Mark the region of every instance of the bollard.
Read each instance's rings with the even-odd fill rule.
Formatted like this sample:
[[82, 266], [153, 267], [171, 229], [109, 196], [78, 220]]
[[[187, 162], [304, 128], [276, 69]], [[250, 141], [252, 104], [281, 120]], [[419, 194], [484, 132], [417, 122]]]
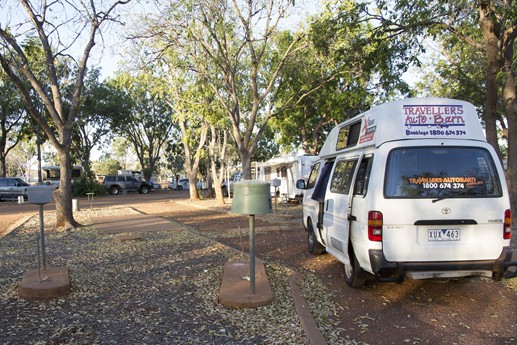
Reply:
[[79, 200], [77, 199], [72, 199], [72, 203], [73, 211], [80, 211], [80, 207]]
[[24, 202], [24, 197], [22, 196], [18, 196], [18, 204], [23, 204]]

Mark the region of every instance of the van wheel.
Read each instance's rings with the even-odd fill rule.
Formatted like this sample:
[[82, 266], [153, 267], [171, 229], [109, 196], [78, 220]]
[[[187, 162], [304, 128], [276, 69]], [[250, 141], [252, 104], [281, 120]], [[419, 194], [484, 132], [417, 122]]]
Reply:
[[308, 250], [311, 254], [315, 255], [319, 255], [323, 253], [325, 249], [323, 245], [319, 242], [315, 233], [314, 230], [311, 219], [309, 218], [307, 222], [307, 236]]
[[183, 189], [184, 188], [180, 185], [178, 185], [177, 189], [178, 191], [182, 191]]
[[345, 272], [344, 277], [347, 285], [353, 288], [358, 288], [362, 287], [365, 283], [366, 279], [364, 270], [360, 266], [356, 257], [353, 251], [349, 251], [351, 264], [349, 265], [345, 264], [344, 267]]

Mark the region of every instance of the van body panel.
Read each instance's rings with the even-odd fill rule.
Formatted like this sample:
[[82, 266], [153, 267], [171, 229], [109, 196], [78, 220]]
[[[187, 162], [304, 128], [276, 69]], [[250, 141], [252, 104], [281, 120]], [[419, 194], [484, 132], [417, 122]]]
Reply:
[[[353, 253], [361, 269], [384, 281], [402, 281], [404, 275], [417, 279], [493, 274], [495, 279], [500, 279], [505, 269], [517, 263], [511, 262], [510, 239], [503, 238], [505, 211], [511, 209], [504, 171], [492, 147], [486, 142], [475, 108], [467, 102], [438, 98], [403, 99], [382, 105], [337, 126], [330, 132], [320, 152], [320, 161], [311, 175], [318, 178], [305, 190], [303, 211], [304, 225], [310, 219], [315, 227], [318, 240], [329, 252], [346, 265], [351, 265]], [[322, 172], [325, 165], [333, 167], [328, 178]], [[369, 231], [381, 232], [381, 236], [369, 238]], [[375, 214], [376, 218], [368, 219], [370, 213]]]
[[[383, 253], [387, 260], [392, 262], [401, 261], [461, 261], [476, 258], [480, 260], [496, 259], [500, 256], [502, 247], [509, 244], [509, 240], [503, 240], [503, 230], [504, 204], [499, 201], [493, 200], [486, 204], [481, 203], [477, 200], [451, 199], [433, 203], [429, 200], [399, 200], [395, 203], [389, 203], [380, 210], [384, 214], [383, 235]], [[468, 223], [473, 220], [476, 224], [461, 224], [461, 222]], [[420, 221], [425, 225], [413, 225]], [[488, 203], [492, 210], [487, 210]], [[451, 212], [444, 216], [444, 211]], [[399, 209], [405, 210], [402, 214]], [[443, 235], [442, 239], [436, 237]]]

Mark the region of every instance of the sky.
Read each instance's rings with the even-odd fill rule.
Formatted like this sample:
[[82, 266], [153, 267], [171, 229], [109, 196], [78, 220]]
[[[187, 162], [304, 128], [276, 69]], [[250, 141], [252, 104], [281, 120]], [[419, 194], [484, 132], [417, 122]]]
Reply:
[[[127, 30], [138, 23], [139, 14], [145, 13], [153, 10], [153, 7], [145, 2], [132, 2], [121, 7], [121, 17], [125, 24], [124, 26], [120, 25], [113, 25], [107, 30], [103, 30], [102, 38], [94, 49], [90, 59], [90, 66], [101, 67], [101, 77], [104, 79], [113, 76], [118, 67], [118, 65], [123, 59], [125, 52], [129, 45], [124, 36]], [[320, 6], [320, 0], [296, 0], [295, 5], [289, 18], [284, 21], [284, 28], [296, 30], [305, 22], [308, 16], [316, 14]]]

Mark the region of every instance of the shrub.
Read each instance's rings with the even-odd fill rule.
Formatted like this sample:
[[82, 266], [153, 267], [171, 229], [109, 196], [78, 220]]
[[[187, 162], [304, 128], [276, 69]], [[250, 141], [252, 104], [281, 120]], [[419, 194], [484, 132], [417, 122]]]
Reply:
[[89, 179], [85, 177], [81, 177], [81, 179], [72, 182], [72, 193], [73, 197], [81, 197], [87, 196], [86, 193], [95, 193], [95, 195], [102, 195], [106, 194], [106, 190], [105, 190], [104, 186], [93, 180]]

